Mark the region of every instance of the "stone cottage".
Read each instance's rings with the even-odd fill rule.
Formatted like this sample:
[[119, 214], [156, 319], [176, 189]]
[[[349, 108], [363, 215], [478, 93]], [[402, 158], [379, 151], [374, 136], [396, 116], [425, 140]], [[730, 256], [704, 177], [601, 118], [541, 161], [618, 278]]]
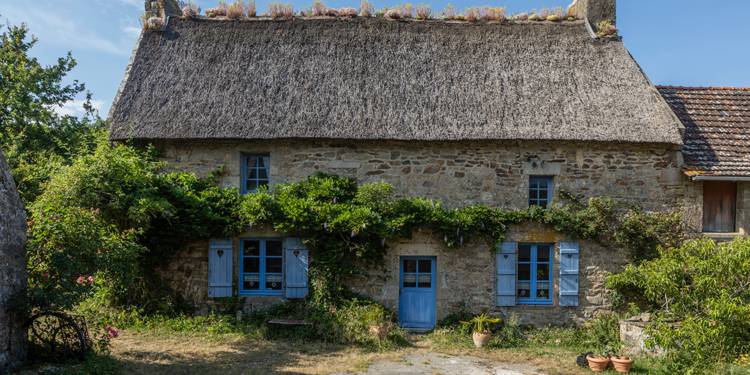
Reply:
[[[155, 144], [171, 167], [204, 175], [223, 166], [227, 172], [221, 184], [249, 193], [261, 187], [300, 180], [317, 171], [355, 177], [359, 182], [387, 181], [399, 194], [432, 198], [454, 207], [477, 203], [507, 208], [553, 205], [561, 190], [640, 203], [651, 211], [683, 206], [688, 189], [696, 200], [701, 189], [684, 175], [683, 124], [617, 38], [598, 38], [593, 25], [615, 18], [615, 0], [579, 0], [570, 7], [577, 20], [561, 22], [530, 22], [392, 21], [381, 18], [298, 17], [287, 21], [261, 17], [238, 20], [181, 17], [165, 5], [167, 20], [164, 30], [143, 31], [110, 114], [112, 140]], [[525, 225], [510, 229], [506, 241], [494, 250], [481, 243], [467, 244], [462, 251], [449, 251], [428, 231], [391, 245], [383, 267], [351, 282], [352, 288], [381, 302], [398, 313], [404, 327], [426, 328], [464, 304], [476, 310], [518, 314], [524, 323], [575, 323], [609, 307], [602, 283], [607, 272], [617, 271], [628, 261], [619, 249], [605, 244], [574, 240], [543, 226]], [[306, 263], [313, 257], [298, 239], [256, 228], [234, 239], [211, 239], [189, 246], [163, 273], [171, 285], [199, 307], [217, 297], [240, 296], [248, 309], [306, 295]], [[695, 215], [701, 215], [702, 205], [685, 206]]]
[[22, 328], [24, 321], [24, 315], [13, 310], [13, 300], [24, 293], [27, 285], [25, 251], [24, 245], [26, 238], [26, 221], [25, 212], [9, 169], [3, 154], [0, 151], [0, 217], [0, 374], [16, 366], [23, 361], [26, 351], [26, 331]]

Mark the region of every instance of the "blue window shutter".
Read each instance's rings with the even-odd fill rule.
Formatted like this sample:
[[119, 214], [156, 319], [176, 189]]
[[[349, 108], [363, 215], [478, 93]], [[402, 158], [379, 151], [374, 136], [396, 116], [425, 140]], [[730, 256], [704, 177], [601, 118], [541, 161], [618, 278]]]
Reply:
[[308, 292], [308, 276], [309, 252], [304, 246], [299, 238], [284, 238], [285, 262], [285, 298], [303, 298], [307, 296]]
[[559, 242], [560, 254], [560, 293], [559, 306], [579, 306], [579, 265], [580, 247], [578, 242]]
[[504, 242], [500, 244], [500, 248], [496, 255], [497, 279], [497, 306], [516, 306], [516, 270], [517, 242]]
[[214, 239], [209, 241], [209, 256], [208, 279], [209, 286], [208, 293], [209, 297], [232, 297], [233, 263], [232, 244], [231, 239]]

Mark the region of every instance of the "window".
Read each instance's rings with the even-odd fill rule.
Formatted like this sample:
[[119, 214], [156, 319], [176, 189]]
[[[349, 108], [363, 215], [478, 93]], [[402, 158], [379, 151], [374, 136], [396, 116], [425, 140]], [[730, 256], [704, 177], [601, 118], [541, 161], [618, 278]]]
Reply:
[[432, 288], [432, 259], [418, 258], [406, 258], [402, 260], [402, 271], [403, 273], [402, 278], [403, 288]]
[[552, 198], [553, 178], [550, 176], [531, 176], [529, 180], [529, 206], [539, 206], [546, 209]]
[[552, 304], [552, 291], [553, 285], [552, 281], [553, 251], [554, 246], [550, 244], [519, 244], [518, 247], [516, 294], [518, 304], [543, 305]]
[[270, 156], [268, 155], [248, 154], [242, 156], [241, 176], [242, 174], [241, 191], [243, 194], [256, 192], [261, 187], [268, 186], [269, 182]]
[[703, 231], [713, 233], [730, 233], [735, 232], [736, 203], [737, 187], [736, 182], [728, 181], [704, 181], [703, 186]]
[[281, 295], [283, 291], [283, 261], [282, 240], [278, 239], [246, 239], [241, 241], [240, 288], [240, 293], [247, 295]]

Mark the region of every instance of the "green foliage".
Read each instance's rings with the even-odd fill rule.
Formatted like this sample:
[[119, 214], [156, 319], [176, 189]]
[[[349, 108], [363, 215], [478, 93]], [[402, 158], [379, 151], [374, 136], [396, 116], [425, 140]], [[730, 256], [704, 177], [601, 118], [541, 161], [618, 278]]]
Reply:
[[674, 363], [699, 369], [706, 364], [722, 361], [730, 361], [750, 351], [750, 278], [750, 239], [737, 239], [730, 243], [717, 243], [709, 239], [687, 241], [683, 246], [661, 251], [659, 257], [636, 266], [628, 266], [625, 271], [609, 278], [608, 286], [619, 293], [625, 301], [633, 301], [648, 306], [655, 311], [648, 332], [652, 338], [651, 343], [667, 350]]
[[583, 344], [587, 350], [592, 351], [596, 354], [605, 356], [619, 354], [622, 347], [619, 334], [619, 319], [617, 315], [613, 313], [608, 313], [599, 315], [593, 319], [587, 321], [582, 330], [583, 336]]
[[50, 181], [44, 192], [30, 208], [28, 255], [29, 285], [32, 298], [37, 306], [68, 308], [95, 292], [104, 293], [116, 303], [140, 303], [152, 285], [163, 285], [150, 279], [155, 274], [152, 269], [166, 260], [189, 241], [222, 234], [228, 230], [237, 230], [238, 214], [231, 213], [239, 204], [239, 195], [235, 190], [218, 188], [212, 179], [198, 179], [194, 175], [182, 173], [162, 173], [162, 164], [154, 160], [152, 155], [124, 145], [110, 146], [103, 137], [92, 154], [79, 157], [71, 166], [61, 168]]
[[66, 76], [77, 64], [70, 54], [57, 60], [56, 65], [42, 66], [37, 59], [30, 56], [30, 51], [36, 43], [36, 38], [28, 39], [28, 30], [25, 25], [8, 27], [0, 36], [0, 147], [6, 155], [23, 201], [28, 205], [39, 195], [44, 184], [59, 167], [69, 163], [74, 157], [91, 149], [97, 136], [104, 128], [104, 124], [96, 116], [90, 104], [90, 95], [87, 95], [85, 105], [87, 112], [83, 117], [63, 116], [54, 111], [86, 90], [84, 85], [74, 81], [70, 84], [62, 84]]
[[502, 319], [494, 317], [489, 316], [483, 313], [479, 315], [475, 316], [469, 321], [462, 322], [463, 325], [467, 326], [472, 332], [476, 333], [480, 333], [492, 331], [502, 323]]

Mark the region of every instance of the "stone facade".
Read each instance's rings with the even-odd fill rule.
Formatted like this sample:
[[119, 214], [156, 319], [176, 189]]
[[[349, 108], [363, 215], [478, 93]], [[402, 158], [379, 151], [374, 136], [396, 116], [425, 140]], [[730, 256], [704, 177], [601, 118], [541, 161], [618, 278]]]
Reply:
[[14, 367], [24, 360], [26, 348], [26, 334], [22, 328], [24, 317], [13, 310], [13, 298], [24, 294], [27, 281], [24, 243], [26, 239], [26, 224], [25, 213], [14, 183], [4, 157], [0, 151], [0, 217], [0, 373], [4, 373], [6, 369]]
[[[528, 180], [531, 175], [554, 176], [555, 196], [563, 189], [586, 197], [605, 196], [638, 203], [647, 209], [660, 210], [682, 207], [686, 213], [700, 212], [701, 207], [683, 202], [688, 190], [697, 195], [700, 190], [683, 176], [681, 154], [673, 146], [568, 142], [473, 141], [453, 142], [430, 142], [368, 141], [354, 142], [311, 140], [274, 140], [268, 141], [163, 142], [157, 145], [171, 168], [205, 175], [223, 167], [226, 172], [221, 183], [225, 186], [238, 187], [240, 183], [240, 162], [242, 153], [270, 155], [270, 184], [298, 181], [316, 172], [324, 172], [355, 177], [360, 182], [384, 181], [392, 184], [399, 195], [422, 196], [440, 200], [446, 205], [455, 207], [478, 203], [507, 208], [525, 208], [528, 204]], [[580, 242], [579, 307], [559, 307], [557, 301], [559, 276], [554, 275], [554, 306], [534, 306], [496, 307], [496, 270], [494, 254], [488, 244], [475, 242], [458, 249], [447, 249], [439, 239], [426, 232], [418, 232], [410, 239], [399, 240], [391, 245], [382, 267], [349, 282], [353, 289], [378, 300], [394, 311], [398, 310], [398, 272], [400, 256], [435, 256], [437, 260], [437, 319], [443, 318], [463, 305], [475, 311], [488, 311], [505, 315], [517, 315], [524, 324], [574, 324], [608, 308], [609, 303], [603, 283], [607, 273], [619, 271], [627, 261], [623, 251], [594, 242]], [[204, 311], [212, 303], [207, 300], [207, 241], [188, 247], [163, 273], [171, 286]], [[507, 240], [516, 242], [556, 243], [570, 239], [547, 228], [529, 224], [508, 229]], [[258, 228], [234, 239], [234, 281], [236, 290], [239, 270], [239, 237], [280, 237], [267, 229]], [[244, 298], [245, 309], [263, 308], [279, 298]], [[559, 273], [559, 249], [555, 247], [554, 271]]]

